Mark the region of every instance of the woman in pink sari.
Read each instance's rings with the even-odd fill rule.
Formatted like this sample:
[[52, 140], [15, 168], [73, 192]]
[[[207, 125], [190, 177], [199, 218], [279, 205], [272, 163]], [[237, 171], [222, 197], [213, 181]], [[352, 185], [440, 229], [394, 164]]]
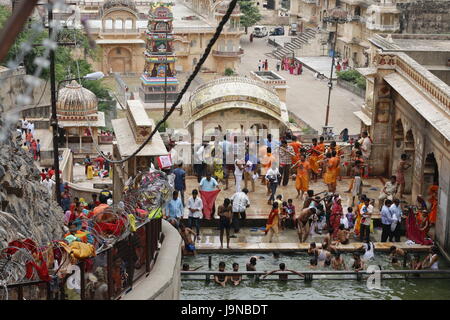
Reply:
[[30, 150], [33, 156], [34, 160], [37, 160], [37, 143], [35, 139], [32, 139], [30, 146]]
[[330, 218], [330, 224], [333, 231], [332, 236], [334, 241], [337, 237], [337, 233], [339, 229], [340, 223], [341, 218], [343, 214], [343, 209], [341, 203], [341, 198], [337, 198], [334, 202], [332, 206], [332, 212]]

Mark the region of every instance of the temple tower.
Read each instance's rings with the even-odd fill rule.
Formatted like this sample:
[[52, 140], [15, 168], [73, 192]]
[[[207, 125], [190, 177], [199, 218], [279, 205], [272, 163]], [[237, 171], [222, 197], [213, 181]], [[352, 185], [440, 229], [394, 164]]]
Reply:
[[149, 14], [149, 20], [146, 35], [145, 65], [141, 80], [140, 97], [143, 102], [148, 103], [159, 103], [164, 102], [165, 93], [164, 92], [167, 83], [167, 101], [172, 102], [176, 99], [178, 92], [178, 86], [179, 82], [176, 76], [175, 66], [176, 58], [173, 46], [173, 16], [170, 3], [152, 2]]

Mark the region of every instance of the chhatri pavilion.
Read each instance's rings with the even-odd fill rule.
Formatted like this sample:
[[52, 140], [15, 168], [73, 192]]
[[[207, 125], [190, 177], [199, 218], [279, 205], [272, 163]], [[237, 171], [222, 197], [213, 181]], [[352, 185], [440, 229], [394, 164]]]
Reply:
[[[59, 90], [57, 104], [57, 114], [59, 127], [64, 128], [66, 147], [71, 149], [75, 153], [90, 153], [95, 150], [93, 141], [98, 142], [98, 128], [105, 127], [105, 117], [104, 112], [98, 111], [98, 100], [94, 93], [83, 87], [74, 80], [69, 84]], [[91, 132], [89, 130], [90, 126]]]

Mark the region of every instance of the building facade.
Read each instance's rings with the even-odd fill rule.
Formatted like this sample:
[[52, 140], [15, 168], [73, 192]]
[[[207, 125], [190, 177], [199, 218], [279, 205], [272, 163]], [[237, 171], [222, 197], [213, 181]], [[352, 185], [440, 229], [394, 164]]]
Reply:
[[425, 34], [450, 33], [450, 2], [442, 0], [408, 1], [384, 0], [291, 0], [290, 15], [290, 22], [298, 22], [302, 31], [308, 28], [318, 28], [329, 32], [329, 44], [336, 31], [336, 25], [324, 22], [331, 9], [338, 7], [347, 11], [347, 22], [338, 25], [336, 51], [341, 58], [347, 60], [350, 67], [363, 67], [369, 65], [368, 52], [370, 45], [367, 39], [378, 33], [420, 33]]
[[[150, 5], [154, 1], [144, 0], [104, 0], [90, 1], [78, 0], [79, 19], [89, 18], [90, 34], [100, 48], [99, 61], [91, 61], [96, 69], [107, 74], [112, 72], [140, 75], [145, 65], [144, 53], [146, 46], [146, 34], [148, 23]], [[173, 23], [174, 38], [173, 43], [175, 53], [178, 57], [178, 71], [189, 72], [193, 69], [214, 33], [218, 23], [225, 13], [230, 0], [215, 1], [211, 0], [174, 0], [172, 9], [174, 18]], [[244, 32], [244, 28], [240, 26], [241, 9], [237, 6], [204, 65], [204, 69], [213, 72], [222, 73], [228, 68], [235, 70], [244, 51], [240, 48], [239, 41], [241, 36]], [[63, 18], [67, 18], [70, 13], [58, 13]], [[75, 21], [75, 25], [80, 24]]]
[[368, 68], [358, 69], [366, 78], [366, 98], [361, 110], [362, 130], [368, 130], [374, 141], [370, 163], [371, 174], [386, 176], [396, 173], [401, 154], [405, 153], [408, 157], [408, 162], [413, 166], [406, 172], [405, 179], [406, 193], [411, 193], [411, 200], [414, 204], [417, 195], [423, 195], [426, 199], [431, 186], [438, 186], [438, 209], [436, 225], [436, 240], [446, 251], [450, 252], [450, 204], [449, 200], [450, 194], [450, 90], [449, 86], [426, 68], [404, 52], [391, 52], [372, 46], [370, 53], [370, 64]]

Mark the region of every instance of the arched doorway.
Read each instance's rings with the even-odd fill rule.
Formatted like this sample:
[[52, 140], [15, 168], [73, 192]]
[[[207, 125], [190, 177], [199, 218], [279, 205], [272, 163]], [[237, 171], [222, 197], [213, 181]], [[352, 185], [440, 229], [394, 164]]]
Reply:
[[109, 68], [113, 71], [111, 72], [124, 73], [131, 72], [131, 53], [127, 48], [121, 47], [117, 47], [112, 49], [109, 53], [108, 58], [108, 62]]
[[399, 119], [395, 122], [394, 131], [394, 137], [392, 155], [393, 159], [392, 162], [391, 173], [394, 174], [397, 168], [400, 157], [403, 152], [404, 146], [404, 130], [403, 126], [402, 121], [403, 120]]
[[434, 153], [431, 153], [427, 154], [426, 159], [424, 165], [424, 169], [423, 180], [424, 186], [423, 193], [427, 193], [431, 185], [438, 185], [439, 183], [439, 174], [437, 162], [435, 158]]
[[404, 194], [411, 194], [412, 188], [413, 170], [414, 166], [415, 146], [414, 138], [413, 134], [411, 130], [409, 130], [406, 135], [404, 143], [404, 152], [407, 156], [407, 160], [411, 166], [405, 173], [405, 187]]

